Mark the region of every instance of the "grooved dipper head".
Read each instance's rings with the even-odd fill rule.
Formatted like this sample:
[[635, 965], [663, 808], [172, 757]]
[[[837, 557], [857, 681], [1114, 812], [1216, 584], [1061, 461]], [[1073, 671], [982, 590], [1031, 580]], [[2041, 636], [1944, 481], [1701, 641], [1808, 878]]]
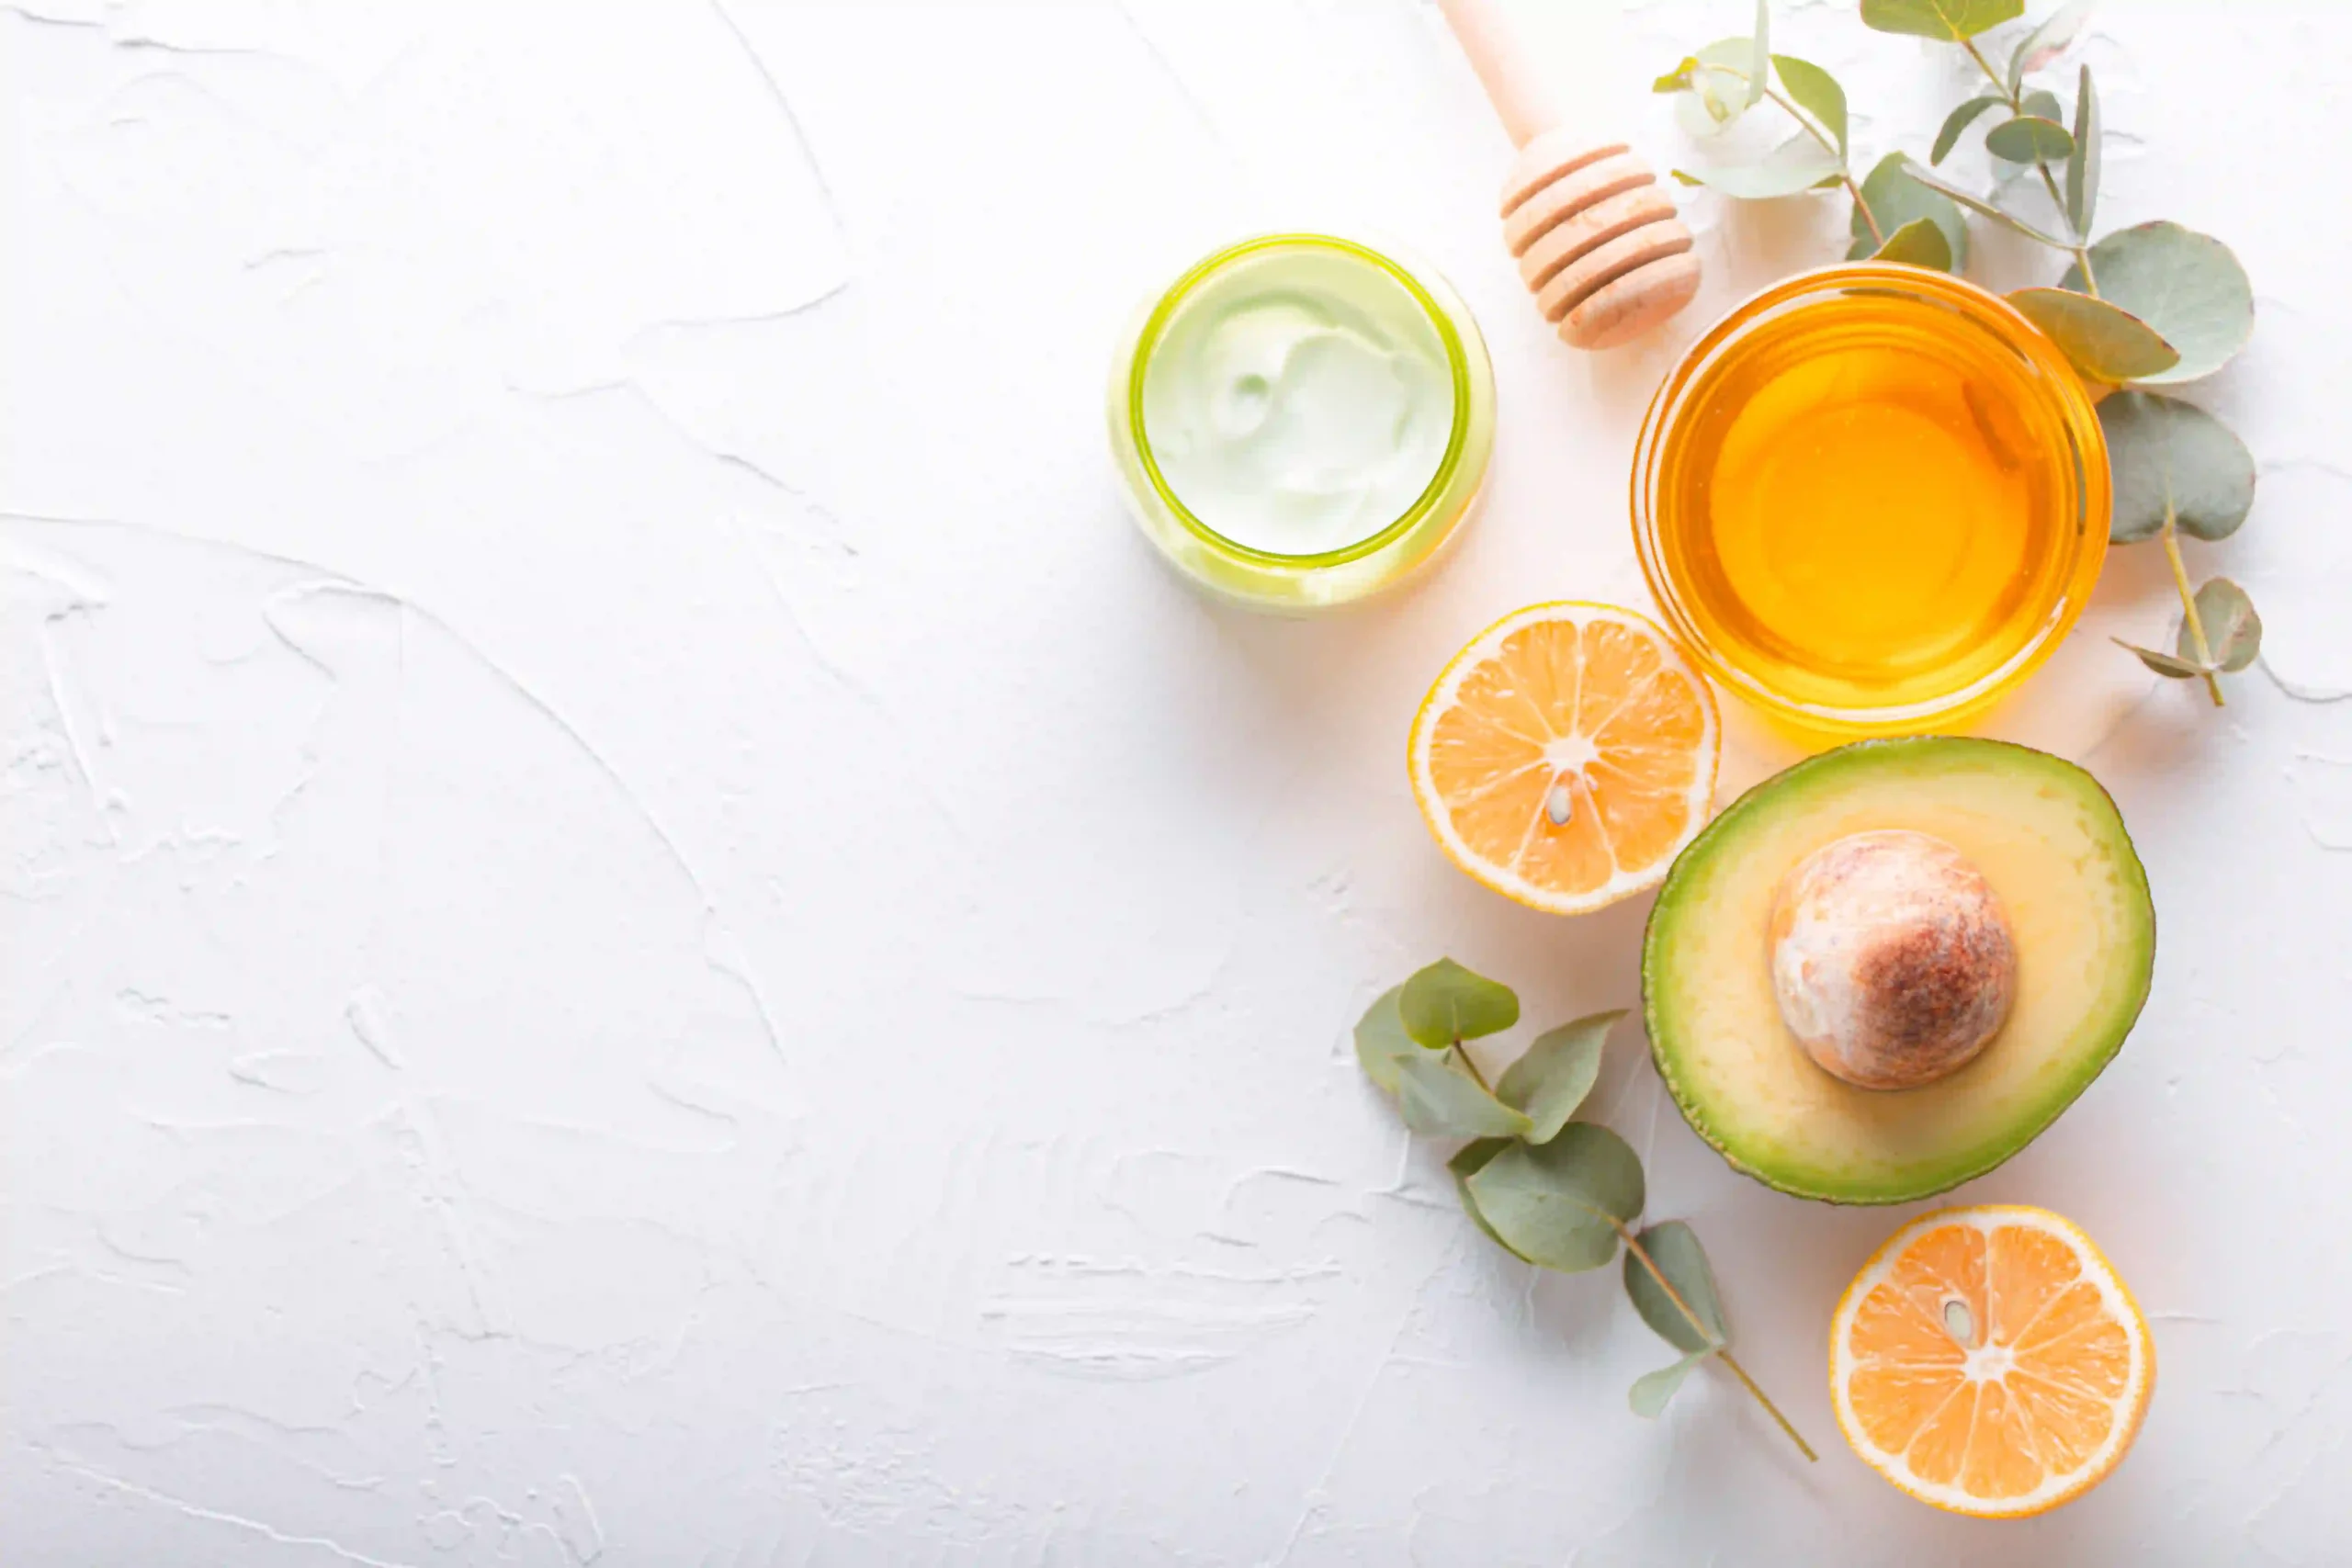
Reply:
[[1554, 130], [1525, 144], [1506, 181], [1501, 206], [1505, 241], [1544, 318], [1571, 345], [1590, 350], [1613, 346], [1647, 331], [1689, 303], [1698, 290], [1701, 270], [1692, 236], [1652, 170], [1623, 143], [1594, 144], [1567, 130]]

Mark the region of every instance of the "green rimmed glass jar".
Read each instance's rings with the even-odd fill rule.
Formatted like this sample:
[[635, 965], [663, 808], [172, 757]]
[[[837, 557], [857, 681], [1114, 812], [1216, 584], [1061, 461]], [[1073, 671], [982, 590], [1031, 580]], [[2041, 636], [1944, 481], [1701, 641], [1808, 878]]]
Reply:
[[1437, 553], [1471, 513], [1483, 487], [1495, 435], [1492, 364], [1469, 308], [1439, 275], [1355, 242], [1319, 233], [1276, 233], [1248, 239], [1206, 256], [1139, 311], [1112, 366], [1107, 409], [1112, 453], [1132, 513], [1147, 538], [1187, 579], [1219, 596], [1261, 610], [1306, 613], [1357, 601], [1399, 583]]

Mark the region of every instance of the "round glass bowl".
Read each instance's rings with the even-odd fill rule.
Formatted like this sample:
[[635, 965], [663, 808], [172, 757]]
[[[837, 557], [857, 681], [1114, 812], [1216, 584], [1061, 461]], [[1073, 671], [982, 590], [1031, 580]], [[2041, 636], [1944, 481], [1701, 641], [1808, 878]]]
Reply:
[[[1215, 594], [1258, 609], [1305, 613], [1351, 603], [1397, 584], [1437, 553], [1471, 513], [1484, 484], [1495, 435], [1495, 391], [1490, 358], [1468, 306], [1441, 276], [1360, 243], [1318, 233], [1276, 233], [1246, 240], [1206, 256], [1139, 312], [1111, 367], [1107, 408], [1111, 449], [1132, 513], [1145, 536], [1182, 575]], [[1390, 454], [1385, 483], [1351, 493], [1345, 520], [1326, 516], [1294, 533], [1269, 527], [1249, 487], [1282, 466], [1238, 445], [1294, 413], [1280, 403], [1294, 345], [1314, 338], [1338, 358], [1302, 367], [1322, 406], [1303, 411], [1316, 435], [1346, 450], [1357, 440], [1411, 442], [1406, 455]], [[1216, 388], [1216, 419], [1240, 429], [1232, 472], [1204, 488], [1197, 452], [1178, 448], [1169, 412], [1178, 392], [1206, 398], [1175, 380], [1193, 372], [1223, 313], [1245, 307], [1283, 315], [1217, 352], [1258, 355], [1262, 368]], [[1385, 355], [1413, 378], [1409, 401], [1374, 397]], [[1311, 507], [1321, 485], [1311, 453], [1292, 465]], [[1374, 356], [1351, 367], [1345, 353]], [[1362, 506], [1394, 506], [1365, 515]]]
[[1643, 570], [1668, 623], [1718, 683], [1799, 730], [1834, 735], [1902, 734], [1950, 728], [2012, 690], [2052, 653], [2077, 619], [2104, 563], [2111, 509], [2108, 460], [2096, 409], [2058, 349], [2001, 298], [1944, 273], [1866, 262], [1824, 268], [1785, 280], [1736, 308], [1690, 347], [1661, 385], [1638, 435], [1632, 479], [1633, 525]]

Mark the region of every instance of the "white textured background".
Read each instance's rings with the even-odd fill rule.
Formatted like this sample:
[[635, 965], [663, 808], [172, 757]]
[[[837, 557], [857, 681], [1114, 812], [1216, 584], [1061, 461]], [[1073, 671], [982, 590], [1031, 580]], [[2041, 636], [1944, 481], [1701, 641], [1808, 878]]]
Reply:
[[[1703, 1374], [1657, 1425], [1625, 1412], [1629, 1379], [1668, 1359], [1605, 1278], [1536, 1277], [1481, 1242], [1351, 1061], [1344, 1029], [1380, 987], [1442, 951], [1521, 984], [1537, 1022], [1634, 1000], [1640, 904], [1572, 925], [1514, 909], [1451, 872], [1422, 834], [1400, 765], [1408, 716], [1443, 657], [1498, 612], [1561, 592], [1641, 601], [1622, 501], [1637, 410], [1672, 349], [1747, 288], [1842, 249], [1842, 200], [1726, 212], [1698, 197], [1710, 290], [1661, 344], [1579, 359], [1540, 333], [1498, 247], [1489, 199], [1507, 151], [1432, 13], [1408, 0], [982, 6], [20, 1], [0, 7], [7, 139], [0, 259], [5, 856], [0, 870], [0, 1559], [15, 1568], [112, 1565], [1486, 1563], [2340, 1564], [2352, 1561], [2352, 470], [2344, 466], [2352, 231], [2340, 127], [2352, 8], [2117, 4], [2090, 44], [2112, 124], [2109, 223], [2169, 215], [2234, 243], [2261, 298], [2254, 348], [2209, 389], [2263, 460], [2254, 521], [2218, 550], [2268, 615], [2271, 653], [2217, 715], [2086, 636], [2000, 726], [2086, 758], [2116, 793], [2146, 855], [2164, 924], [2155, 997], [2119, 1063], [2034, 1149], [1963, 1194], [2059, 1207], [2103, 1241], [2151, 1312], [2163, 1379], [2137, 1452], [2099, 1493], [2030, 1526], [1971, 1526], [1906, 1502], [1845, 1452], [1821, 1387], [1827, 1311], [1896, 1214], [1804, 1205], [1736, 1178], [1683, 1129], [1631, 1037], [1619, 1040], [1600, 1109], [1650, 1155], [1655, 1214], [1690, 1216], [1712, 1247], [1749, 1363], [1825, 1453], [1807, 1469], [1730, 1384]], [[1437, 261], [1487, 322], [1503, 400], [1490, 509], [1444, 570], [1411, 597], [1323, 623], [1273, 623], [1204, 605], [1161, 571], [1121, 516], [1101, 441], [1101, 377], [1129, 308], [1195, 254], [1247, 231], [1312, 224], [1401, 241]], [[1966, 85], [1951, 61], [1823, 5], [1783, 11], [1781, 39], [1847, 75], [1862, 152], [1917, 149]], [[1643, 8], [1604, 75], [1625, 90], [1746, 18], [1735, 0]], [[2164, 637], [2171, 616], [2158, 557], [2115, 560], [2098, 622]], [[1979, 275], [2014, 283], [2056, 267], [1987, 239]], [[1670, 160], [1664, 118], [1629, 89], [1623, 108]]]

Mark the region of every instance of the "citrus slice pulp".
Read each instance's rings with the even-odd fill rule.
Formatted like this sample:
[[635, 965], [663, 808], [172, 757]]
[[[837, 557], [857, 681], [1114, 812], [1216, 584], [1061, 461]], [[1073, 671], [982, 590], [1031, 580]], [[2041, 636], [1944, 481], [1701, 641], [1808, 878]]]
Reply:
[[1951, 1511], [1984, 1518], [2038, 1514], [2081, 1495], [2112, 1471], [2138, 1432], [2154, 1382], [2154, 1350], [2147, 1325], [2125, 1286], [2088, 1237], [2071, 1223], [2043, 1209], [1986, 1204], [1932, 1213], [1902, 1228], [1864, 1268], [1842, 1298], [1833, 1322], [1830, 1372], [1835, 1413], [1849, 1442], [1867, 1463], [1911, 1495]]
[[1588, 912], [1655, 885], [1708, 818], [1721, 747], [1713, 694], [1660, 627], [1635, 612], [1597, 604], [1555, 602], [1521, 610], [1487, 629], [1445, 667], [1419, 709], [1412, 728], [1408, 757], [1415, 798], [1438, 843], [1461, 869], [1493, 889], [1531, 907], [1556, 913]]

